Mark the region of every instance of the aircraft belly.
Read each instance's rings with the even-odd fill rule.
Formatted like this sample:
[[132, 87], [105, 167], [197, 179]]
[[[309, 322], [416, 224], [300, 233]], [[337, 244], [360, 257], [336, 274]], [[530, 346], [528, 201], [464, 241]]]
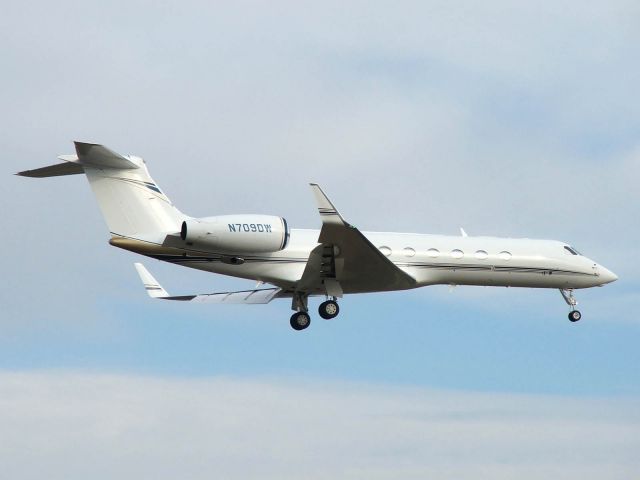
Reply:
[[223, 263], [219, 261], [211, 261], [185, 262], [175, 261], [171, 263], [181, 264], [188, 267], [219, 274], [252, 280], [257, 280], [276, 285], [285, 288], [294, 284], [301, 275], [307, 262], [301, 261], [294, 261], [274, 263], [275, 262], [255, 261], [249, 262], [239, 265], [232, 265]]
[[517, 287], [548, 288], [568, 288], [571, 283], [571, 277], [560, 275], [551, 275], [540, 273], [508, 272], [492, 272], [488, 273], [472, 272], [452, 272], [450, 276], [452, 281], [447, 283], [452, 283], [460, 285], [475, 285], [494, 286]]
[[165, 246], [154, 242], [118, 236], [114, 236], [110, 241], [111, 245], [163, 261], [204, 271], [253, 280], [263, 281], [285, 288], [294, 284], [301, 276], [307, 262], [308, 254], [302, 248], [286, 255], [248, 255], [242, 256], [244, 263], [238, 264], [224, 263], [222, 255], [218, 254]]

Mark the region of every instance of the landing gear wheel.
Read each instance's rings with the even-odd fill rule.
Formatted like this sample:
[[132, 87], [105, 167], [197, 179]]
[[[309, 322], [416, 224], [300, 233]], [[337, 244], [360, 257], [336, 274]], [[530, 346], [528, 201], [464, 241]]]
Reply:
[[335, 318], [339, 313], [339, 306], [337, 302], [333, 300], [328, 300], [320, 304], [319, 309], [319, 314], [322, 318], [326, 320]]
[[301, 311], [302, 312], [297, 312], [292, 315], [290, 321], [291, 326], [293, 329], [298, 331], [306, 329], [310, 324], [310, 317], [308, 313]]
[[572, 322], [576, 322], [580, 320], [581, 318], [581, 313], [577, 310], [572, 310], [568, 315], [569, 320]]

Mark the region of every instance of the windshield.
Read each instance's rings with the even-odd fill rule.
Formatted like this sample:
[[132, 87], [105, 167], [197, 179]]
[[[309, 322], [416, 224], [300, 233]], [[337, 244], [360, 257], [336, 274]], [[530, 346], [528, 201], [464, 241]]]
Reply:
[[564, 249], [573, 255], [580, 255], [580, 253], [574, 248], [570, 246], [564, 246]]

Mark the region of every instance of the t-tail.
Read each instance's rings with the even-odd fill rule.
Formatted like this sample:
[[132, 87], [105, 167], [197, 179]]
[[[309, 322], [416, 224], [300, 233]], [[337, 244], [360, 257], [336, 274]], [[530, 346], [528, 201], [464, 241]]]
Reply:
[[121, 155], [101, 145], [79, 142], [75, 142], [76, 155], [65, 155], [57, 157], [64, 162], [32, 170], [20, 172], [16, 175], [37, 178], [81, 174], [85, 174], [94, 193], [104, 218], [112, 235], [123, 237], [134, 236], [138, 237], [150, 234], [179, 232], [182, 222], [188, 218], [175, 207], [150, 176], [144, 161], [138, 157], [127, 155]]

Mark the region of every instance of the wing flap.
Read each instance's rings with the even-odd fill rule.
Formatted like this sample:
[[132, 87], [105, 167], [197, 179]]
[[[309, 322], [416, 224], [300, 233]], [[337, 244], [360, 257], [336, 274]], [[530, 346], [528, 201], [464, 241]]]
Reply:
[[227, 304], [267, 304], [277, 296], [282, 291], [278, 288], [267, 288], [265, 289], [260, 289], [243, 291], [223, 292], [183, 296], [174, 296], [162, 297], [166, 300], [191, 301], [198, 303]]

